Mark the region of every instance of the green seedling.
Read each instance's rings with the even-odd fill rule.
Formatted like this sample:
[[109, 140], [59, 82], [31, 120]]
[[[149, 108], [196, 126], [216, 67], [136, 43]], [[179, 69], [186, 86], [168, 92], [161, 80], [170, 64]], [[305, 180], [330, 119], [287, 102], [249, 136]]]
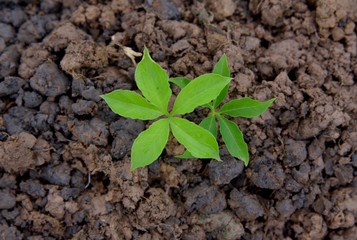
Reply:
[[201, 106], [210, 102], [218, 97], [223, 89], [229, 84], [231, 78], [215, 73], [211, 73], [200, 76], [186, 84], [177, 96], [173, 105], [172, 109], [167, 108], [172, 94], [169, 83], [169, 78], [166, 72], [150, 56], [149, 51], [145, 48], [142, 60], [137, 66], [135, 73], [135, 80], [138, 88], [141, 92], [142, 96], [136, 92], [127, 90], [115, 90], [107, 94], [101, 96], [109, 106], [112, 111], [121, 116], [134, 119], [147, 120], [156, 120], [134, 140], [131, 151], [131, 170], [148, 165], [158, 159], [165, 147], [171, 132], [178, 142], [184, 146], [194, 158], [208, 158], [220, 160], [219, 154], [219, 150], [216, 138], [206, 129], [179, 116], [192, 112], [196, 107]]
[[[238, 126], [231, 120], [227, 119], [225, 115], [232, 117], [238, 117], [251, 118], [256, 117], [264, 113], [275, 100], [274, 98], [264, 102], [257, 101], [250, 98], [241, 98], [232, 100], [226, 103], [218, 110], [217, 107], [221, 104], [228, 94], [229, 84], [226, 85], [216, 99], [204, 106], [209, 108], [210, 112], [206, 118], [202, 120], [199, 125], [209, 131], [217, 138], [218, 132], [218, 124], [223, 141], [231, 155], [243, 161], [246, 167], [249, 162], [249, 156], [248, 147]], [[214, 73], [221, 75], [225, 77], [230, 77], [230, 72], [226, 55], [224, 54], [214, 67], [213, 72]], [[182, 77], [170, 78], [169, 81], [175, 84], [183, 90], [195, 80], [190, 81], [189, 79]], [[193, 156], [188, 149], [182, 155], [176, 156], [179, 158], [193, 158]]]

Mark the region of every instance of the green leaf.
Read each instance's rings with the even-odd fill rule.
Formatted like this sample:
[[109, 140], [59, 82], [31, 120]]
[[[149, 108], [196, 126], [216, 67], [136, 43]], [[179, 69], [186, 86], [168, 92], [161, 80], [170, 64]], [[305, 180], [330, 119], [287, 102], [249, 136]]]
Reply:
[[213, 74], [214, 73], [221, 75], [225, 77], [230, 77], [230, 68], [229, 70], [228, 60], [226, 54], [223, 54], [219, 60], [215, 65], [213, 70]]
[[162, 119], [155, 122], [146, 130], [139, 134], [139, 135], [135, 140], [132, 147], [131, 154], [131, 170], [148, 165], [155, 161], [161, 154], [168, 140], [169, 134], [169, 122], [167, 118], [166, 119]]
[[206, 129], [207, 130], [216, 138], [217, 138], [218, 130], [216, 121], [214, 116], [209, 116], [204, 119], [203, 119], [199, 125]]
[[[215, 66], [214, 65], [213, 73], [219, 74], [225, 77], [230, 77], [230, 71], [228, 63], [227, 57], [224, 53], [218, 62], [217, 62]], [[216, 99], [213, 104], [214, 108], [217, 108], [222, 102], [228, 94], [229, 84], [221, 91], [221, 92]]]
[[209, 73], [211, 74], [206, 74], [199, 77], [193, 80], [184, 88], [182, 90], [178, 95], [175, 101], [173, 109], [171, 115], [179, 114], [185, 114], [193, 111], [197, 107], [205, 104], [216, 98], [224, 87], [229, 83], [231, 79], [214, 73]]
[[229, 87], [229, 83], [227, 86], [225, 86], [219, 95], [216, 99], [213, 104], [214, 108], [216, 108], [221, 104], [228, 94]]
[[264, 102], [257, 101], [250, 98], [243, 98], [239, 99], [233, 100], [223, 105], [219, 113], [224, 114], [226, 114], [232, 117], [239, 117], [252, 118], [258, 116], [267, 110], [271, 104], [275, 101], [275, 98], [269, 100]]
[[231, 155], [243, 161], [246, 167], [248, 165], [249, 161], [249, 156], [248, 147], [245, 141], [244, 140], [243, 135], [238, 126], [233, 122], [227, 119], [222, 116], [219, 116], [220, 132], [222, 136], [223, 140], [226, 145], [228, 150]]
[[[203, 119], [199, 125], [200, 126], [207, 130], [216, 138], [217, 138], [218, 132], [217, 123], [216, 125], [215, 117], [213, 116], [208, 116], [207, 118]], [[182, 158], [180, 159], [187, 158], [194, 158], [194, 157], [190, 152], [186, 150], [183, 154], [176, 156], [176, 158]]]
[[145, 47], [144, 54], [142, 60], [138, 64], [135, 73], [135, 79], [138, 87], [141, 91], [144, 97], [151, 103], [158, 107], [161, 111], [167, 113], [167, 108], [169, 100], [172, 94], [169, 84], [168, 80], [169, 80], [167, 73], [162, 69], [160, 65], [153, 61], [150, 56], [149, 52]]
[[158, 107], [151, 104], [144, 98], [135, 92], [127, 90], [116, 90], [101, 96], [109, 106], [111, 110], [115, 113], [128, 118], [144, 120], [152, 120], [164, 114], [156, 108]]
[[176, 118], [170, 118], [170, 125], [172, 132], [174, 136], [178, 141], [180, 143], [185, 146], [188, 151], [196, 158], [212, 158], [220, 161], [219, 154], [218, 145], [216, 140], [212, 134], [207, 130], [197, 125], [196, 124], [185, 119], [174, 117]]
[[178, 86], [181, 89], [183, 89], [191, 80], [185, 77], [176, 77], [174, 78], [169, 78], [169, 82], [171, 82]]
[[175, 156], [177, 158], [182, 159], [186, 159], [195, 158], [189, 151], [185, 150], [185, 152], [183, 154]]

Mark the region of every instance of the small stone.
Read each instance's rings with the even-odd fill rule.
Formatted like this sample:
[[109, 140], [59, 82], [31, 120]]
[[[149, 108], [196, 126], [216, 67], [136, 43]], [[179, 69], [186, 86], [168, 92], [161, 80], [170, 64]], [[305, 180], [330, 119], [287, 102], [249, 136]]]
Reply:
[[69, 86], [69, 81], [63, 72], [59, 69], [55, 63], [50, 62], [46, 62], [39, 66], [39, 67], [36, 71], [35, 75], [30, 79], [30, 84], [33, 89], [39, 92], [43, 95], [50, 97], [56, 97], [66, 92]]
[[280, 201], [276, 204], [276, 208], [280, 215], [284, 217], [288, 217], [293, 213], [294, 213], [296, 209], [291, 199], [285, 199], [281, 201]]
[[213, 52], [214, 51], [218, 49], [218, 48], [226, 43], [227, 43], [227, 39], [226, 35], [220, 33], [214, 32], [216, 31], [212, 31], [208, 33], [207, 38], [207, 46], [209, 50]]
[[261, 42], [259, 38], [249, 36], [247, 37], [246, 38], [245, 43], [243, 47], [245, 49], [243, 50], [249, 51], [257, 49], [261, 46], [260, 45]]
[[64, 206], [64, 201], [62, 197], [60, 196], [56, 190], [51, 189], [47, 197], [47, 203], [45, 207], [45, 210], [49, 212], [52, 216], [58, 219], [62, 219], [65, 213]]
[[47, 13], [55, 13], [59, 11], [60, 11], [62, 4], [60, 1], [44, 0], [42, 0], [40, 6], [41, 10]]
[[12, 226], [8, 227], [6, 223], [0, 225], [0, 232], [2, 239], [8, 240], [17, 239], [23, 239], [23, 235], [16, 227]]
[[209, 174], [210, 182], [214, 185], [229, 184], [231, 180], [239, 176], [243, 172], [244, 166], [243, 162], [235, 159], [236, 158], [231, 157], [227, 157], [221, 162], [215, 161], [211, 161], [208, 166], [208, 170]]
[[233, 189], [230, 194], [230, 197], [228, 201], [228, 205], [232, 208], [235, 213], [241, 220], [246, 221], [252, 221], [259, 217], [264, 216], [264, 209], [260, 203], [255, 195], [253, 195]]
[[289, 140], [287, 144], [285, 146], [285, 150], [286, 156], [283, 161], [285, 166], [288, 167], [292, 167], [300, 165], [306, 158], [307, 157], [307, 153], [306, 146], [305, 142], [301, 141], [299, 141]]
[[293, 168], [292, 174], [293, 178], [298, 182], [302, 184], [307, 184], [309, 180], [309, 175], [311, 168], [309, 164], [310, 163], [305, 162], [301, 164], [298, 169]]
[[184, 51], [192, 47], [190, 43], [186, 39], [182, 39], [178, 41], [171, 45], [170, 49], [176, 54], [176, 53]]
[[0, 38], [0, 53], [6, 48], [6, 44], [4, 39], [2, 38]]
[[171, 0], [145, 0], [145, 4], [151, 8], [158, 16], [161, 20], [179, 20], [181, 17], [180, 13], [178, 9], [175, 4], [173, 4]]
[[225, 194], [219, 190], [218, 186], [209, 186], [206, 182], [202, 182], [201, 184], [193, 188], [187, 190], [182, 194], [186, 199], [184, 205], [186, 210], [190, 212], [196, 210], [205, 214], [209, 214], [216, 213], [223, 211], [226, 207], [226, 203]]
[[338, 154], [341, 156], [345, 156], [349, 153], [347, 152], [350, 152], [352, 148], [351, 144], [347, 143], [349, 142], [344, 142], [343, 144], [339, 146]]
[[297, 192], [301, 191], [301, 190], [303, 187], [303, 185], [299, 183], [291, 177], [290, 177], [288, 178], [287, 178], [285, 182], [285, 186], [286, 190], [290, 191], [291, 192], [297, 193]]
[[352, 157], [352, 165], [353, 167], [357, 167], [357, 152], [353, 154]]
[[333, 170], [335, 175], [338, 179], [341, 185], [344, 185], [352, 182], [354, 176], [353, 171], [354, 173], [353, 167], [350, 165], [335, 165], [337, 166], [333, 166]]
[[192, 238], [184, 238], [187, 239], [211, 239], [228, 240], [232, 240], [241, 239], [245, 232], [243, 225], [235, 215], [229, 211], [224, 211], [215, 214], [211, 214], [206, 216], [199, 217], [198, 222], [201, 225], [203, 225], [204, 230], [209, 233], [210, 238], [206, 237], [202, 238], [197, 238], [197, 236]]
[[235, 11], [236, 7], [236, 2], [232, 0], [222, 0], [218, 1], [214, 0], [208, 0], [208, 8], [213, 12], [215, 19], [220, 20], [218, 21], [223, 20], [228, 17], [233, 15]]
[[34, 112], [30, 109], [23, 107], [14, 106], [7, 110], [9, 111], [3, 115], [4, 121], [4, 125], [8, 133], [12, 135], [16, 134], [20, 134], [22, 132], [26, 131], [30, 131], [32, 120], [33, 122]]
[[109, 129], [112, 136], [115, 137], [122, 134], [123, 131], [127, 132], [132, 135], [136, 137], [137, 136], [143, 131], [145, 130], [145, 125], [143, 121], [125, 118], [120, 118], [120, 119], [116, 121], [111, 123]]
[[14, 39], [15, 35], [15, 31], [13, 27], [11, 25], [2, 23], [0, 21], [0, 38], [2, 38], [6, 41], [5, 42], [11, 41], [10, 40]]
[[77, 114], [78, 115], [89, 115], [93, 116], [97, 113], [98, 107], [96, 103], [92, 101], [80, 100], [79, 99], [76, 103], [72, 104], [72, 108], [73, 112]]
[[72, 122], [68, 122], [68, 127], [74, 136], [80, 140], [81, 142], [86, 143], [93, 144], [101, 146], [106, 146], [108, 142], [108, 138], [109, 132], [107, 128], [106, 123], [98, 118], [94, 118], [89, 121], [80, 121], [76, 120]]
[[8, 76], [12, 76], [16, 74], [18, 67], [20, 55], [17, 45], [11, 45], [4, 49], [1, 55], [0, 56], [0, 78], [4, 78]]
[[92, 86], [88, 87], [87, 89], [83, 89], [80, 94], [83, 95], [81, 96], [87, 100], [91, 100], [95, 102], [97, 102], [101, 100], [100, 95], [101, 95], [101, 91], [100, 90], [95, 88]]
[[35, 198], [37, 198], [44, 197], [46, 194], [46, 192], [41, 184], [37, 181], [35, 181], [30, 179], [26, 181], [20, 183], [20, 190], [24, 192]]
[[133, 140], [133, 135], [130, 134], [124, 131], [121, 131], [115, 138], [112, 144], [111, 153], [112, 157], [116, 159], [120, 159], [130, 152], [131, 147]]
[[79, 188], [72, 188], [64, 187], [61, 191], [61, 195], [63, 199], [67, 201], [68, 200], [72, 198], [73, 199], [77, 198], [79, 195], [81, 191]]
[[335, 42], [337, 42], [343, 39], [344, 37], [344, 31], [340, 28], [337, 27], [333, 29], [332, 32], [332, 37]]
[[14, 195], [8, 190], [4, 189], [6, 190], [0, 190], [0, 209], [9, 209], [13, 208], [16, 204], [16, 199]]
[[310, 145], [309, 144], [308, 151], [309, 159], [312, 160], [316, 159], [321, 156], [324, 150], [325, 146], [318, 139], [314, 139]]
[[24, 99], [24, 106], [30, 108], [35, 108], [41, 105], [41, 104], [43, 100], [40, 94], [37, 93], [33, 91], [29, 92], [27, 90], [24, 94], [23, 101]]
[[48, 35], [43, 41], [46, 47], [50, 48], [57, 52], [61, 50], [66, 48], [70, 43], [74, 41], [85, 40], [90, 39], [91, 37], [83, 31], [78, 28], [71, 23], [65, 23], [57, 28]]
[[58, 104], [61, 111], [63, 113], [66, 115], [67, 115], [73, 112], [72, 107], [73, 102], [68, 96], [64, 95], [60, 97], [59, 102]]
[[[6, 5], [8, 6], [7, 8], [5, 7], [1, 8], [0, 15], [0, 22], [8, 23], [17, 28], [18, 27], [26, 20], [27, 16], [25, 12], [23, 11], [26, 10], [17, 4], [18, 1], [7, 1], [8, 2], [15, 3]], [[2, 1], [2, 3], [6, 2], [6, 1]]]
[[0, 97], [8, 96], [12, 94], [16, 93], [20, 90], [23, 85], [25, 85], [25, 81], [22, 79], [18, 77], [5, 77], [5, 80], [1, 82], [0, 83]]
[[27, 20], [27, 21], [22, 24], [18, 29], [17, 34], [17, 38], [19, 42], [25, 43], [29, 45], [32, 43], [40, 42], [46, 35], [47, 33], [51, 31], [56, 24], [54, 24], [54, 21], [58, 21], [57, 17], [53, 14], [37, 14], [30, 17], [26, 16]]
[[33, 44], [26, 48], [21, 52], [21, 64], [20, 64], [18, 69], [18, 73], [22, 78], [27, 80], [31, 78], [34, 74], [37, 68], [49, 58], [50, 53], [46, 50], [42, 44], [38, 43], [39, 44]]
[[44, 168], [42, 173], [41, 174], [41, 178], [42, 178], [47, 181], [51, 184], [60, 185], [64, 186], [69, 185], [71, 177], [71, 168], [66, 164], [59, 164], [61, 165], [53, 166], [49, 165]]
[[71, 182], [70, 182], [72, 187], [78, 188], [83, 190], [88, 181], [87, 176], [81, 171], [77, 169], [71, 171]]
[[355, 23], [353, 22], [348, 22], [350, 23], [346, 24], [344, 31], [344, 32], [346, 35], [350, 35], [354, 33], [355, 25]]
[[0, 188], [15, 188], [16, 186], [16, 179], [14, 175], [7, 174], [5, 173], [0, 179]]
[[285, 178], [286, 177], [283, 169], [280, 164], [272, 160], [268, 159], [261, 158], [256, 160], [252, 162], [250, 171], [247, 172], [247, 174], [255, 185], [261, 188], [272, 189], [279, 189], [283, 186]]

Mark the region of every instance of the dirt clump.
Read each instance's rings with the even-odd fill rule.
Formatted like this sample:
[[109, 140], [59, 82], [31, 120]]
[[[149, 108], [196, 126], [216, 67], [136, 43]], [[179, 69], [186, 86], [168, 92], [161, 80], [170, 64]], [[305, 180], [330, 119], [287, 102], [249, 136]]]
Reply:
[[13, 136], [4, 142], [0, 142], [0, 165], [6, 172], [11, 173], [22, 173], [28, 169], [31, 168], [42, 165], [50, 160], [50, 147], [47, 141], [41, 139], [37, 139], [34, 135], [27, 133], [23, 132]]
[[149, 196], [146, 201], [141, 202], [137, 212], [138, 218], [142, 220], [140, 221], [140, 225], [145, 226], [153, 226], [162, 222], [166, 219], [170, 217], [175, 215], [175, 204], [167, 194], [161, 189], [157, 189], [153, 188], [148, 191]]
[[19, 50], [19, 46], [15, 45], [10, 45], [1, 52], [0, 53], [0, 77], [3, 78], [8, 76], [12, 76], [16, 73], [20, 56]]
[[265, 215], [265, 212], [263, 207], [259, 202], [256, 196], [252, 195], [242, 192], [240, 192], [235, 189], [231, 191], [229, 200], [228, 201], [229, 206], [233, 209], [238, 218], [239, 218], [243, 221], [251, 221], [256, 219]]
[[61, 68], [68, 73], [73, 75], [76, 74], [81, 74], [86, 69], [102, 69], [108, 65], [108, 53], [105, 47], [96, 44], [92, 41], [89, 40], [85, 41], [81, 41], [70, 43], [66, 49], [66, 53], [61, 62]]
[[258, 159], [252, 163], [252, 170], [248, 171], [248, 175], [252, 182], [257, 186], [261, 188], [272, 189], [279, 189], [283, 186], [284, 182], [286, 176], [283, 169], [280, 164], [269, 159], [265, 159], [261, 158], [262, 159]]
[[13, 194], [7, 190], [4, 190], [0, 191], [2, 198], [1, 196], [0, 205], [0, 209], [9, 209], [13, 208], [16, 204], [16, 199], [14, 195], [15, 194]]
[[106, 126], [106, 123], [101, 120], [97, 118], [94, 118], [89, 121], [77, 121], [79, 120], [72, 121], [68, 121], [68, 127], [74, 136], [80, 140], [81, 142], [89, 144], [93, 144], [101, 146], [105, 146], [106, 145], [108, 140], [107, 140], [109, 132]]
[[218, 1], [220, 2], [214, 1], [208, 1], [208, 7], [212, 12], [213, 10], [214, 17], [218, 20], [224, 20], [225, 18], [230, 16], [234, 14], [236, 8], [236, 4], [234, 1], [230, 0], [226, 0], [222, 1]]
[[203, 230], [209, 233], [204, 236], [207, 237], [212, 237], [216, 239], [228, 240], [239, 239], [244, 235], [245, 231], [243, 226], [240, 222], [232, 213], [225, 211], [222, 212], [198, 217], [192, 221], [197, 221], [197, 224], [202, 226]]
[[226, 200], [224, 194], [220, 191], [218, 187], [214, 186], [209, 186], [205, 181], [203, 183], [193, 188], [186, 190], [183, 195], [186, 199], [185, 204], [185, 209], [190, 212], [196, 210], [205, 214], [210, 214], [219, 212], [223, 210], [227, 205]]
[[24, 84], [25, 86], [25, 81], [22, 79], [18, 77], [6, 77], [0, 84], [0, 97], [11, 95], [19, 91]]
[[228, 184], [235, 178], [241, 176], [239, 175], [243, 173], [244, 166], [243, 162], [239, 161], [230, 156], [226, 156], [228, 157], [223, 158], [223, 162], [219, 162], [213, 161], [209, 163], [208, 168], [208, 173], [210, 180], [210, 182], [214, 185]]
[[91, 37], [83, 31], [71, 23], [66, 23], [53, 30], [43, 41], [43, 43], [45, 47], [54, 51], [57, 52], [63, 49], [66, 49], [71, 42], [73, 42], [83, 40], [89, 40]]
[[50, 55], [50, 54], [42, 45], [38, 44], [33, 44], [24, 50], [21, 55], [21, 62], [19, 66], [18, 73], [21, 77], [25, 79], [29, 79], [33, 76], [35, 72], [38, 67], [39, 66], [47, 60]]
[[62, 94], [66, 92], [69, 86], [69, 81], [67, 77], [58, 68], [56, 64], [49, 62], [45, 62], [39, 66], [34, 75], [30, 80], [30, 84], [32, 88], [41, 93], [42, 95], [50, 97], [55, 97]]

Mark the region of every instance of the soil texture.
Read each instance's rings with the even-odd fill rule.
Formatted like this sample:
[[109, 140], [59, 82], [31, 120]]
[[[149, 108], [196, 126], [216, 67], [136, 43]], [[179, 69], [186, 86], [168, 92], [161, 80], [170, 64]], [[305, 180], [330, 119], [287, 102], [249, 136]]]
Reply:
[[[187, 0], [88, 0], [0, 0], [0, 239], [93, 239], [136, 240], [185, 239], [255, 240], [264, 239], [357, 239], [357, 0], [351, 0]], [[210, 71], [224, 52], [228, 57], [233, 79], [227, 100], [243, 97], [251, 97], [261, 101], [277, 98], [271, 108], [261, 116], [253, 119], [236, 119], [248, 144], [251, 160], [248, 166], [229, 156], [226, 149], [221, 150], [223, 162], [195, 159], [182, 161], [173, 157], [184, 150], [172, 140], [158, 161], [147, 167], [130, 172], [130, 151], [133, 140], [151, 123], [123, 118], [111, 112], [99, 96], [115, 89], [137, 90], [134, 78], [135, 67], [145, 46], [149, 49], [154, 59], [173, 76], [184, 76], [192, 79]], [[204, 115], [200, 109], [188, 117], [198, 123]]]

